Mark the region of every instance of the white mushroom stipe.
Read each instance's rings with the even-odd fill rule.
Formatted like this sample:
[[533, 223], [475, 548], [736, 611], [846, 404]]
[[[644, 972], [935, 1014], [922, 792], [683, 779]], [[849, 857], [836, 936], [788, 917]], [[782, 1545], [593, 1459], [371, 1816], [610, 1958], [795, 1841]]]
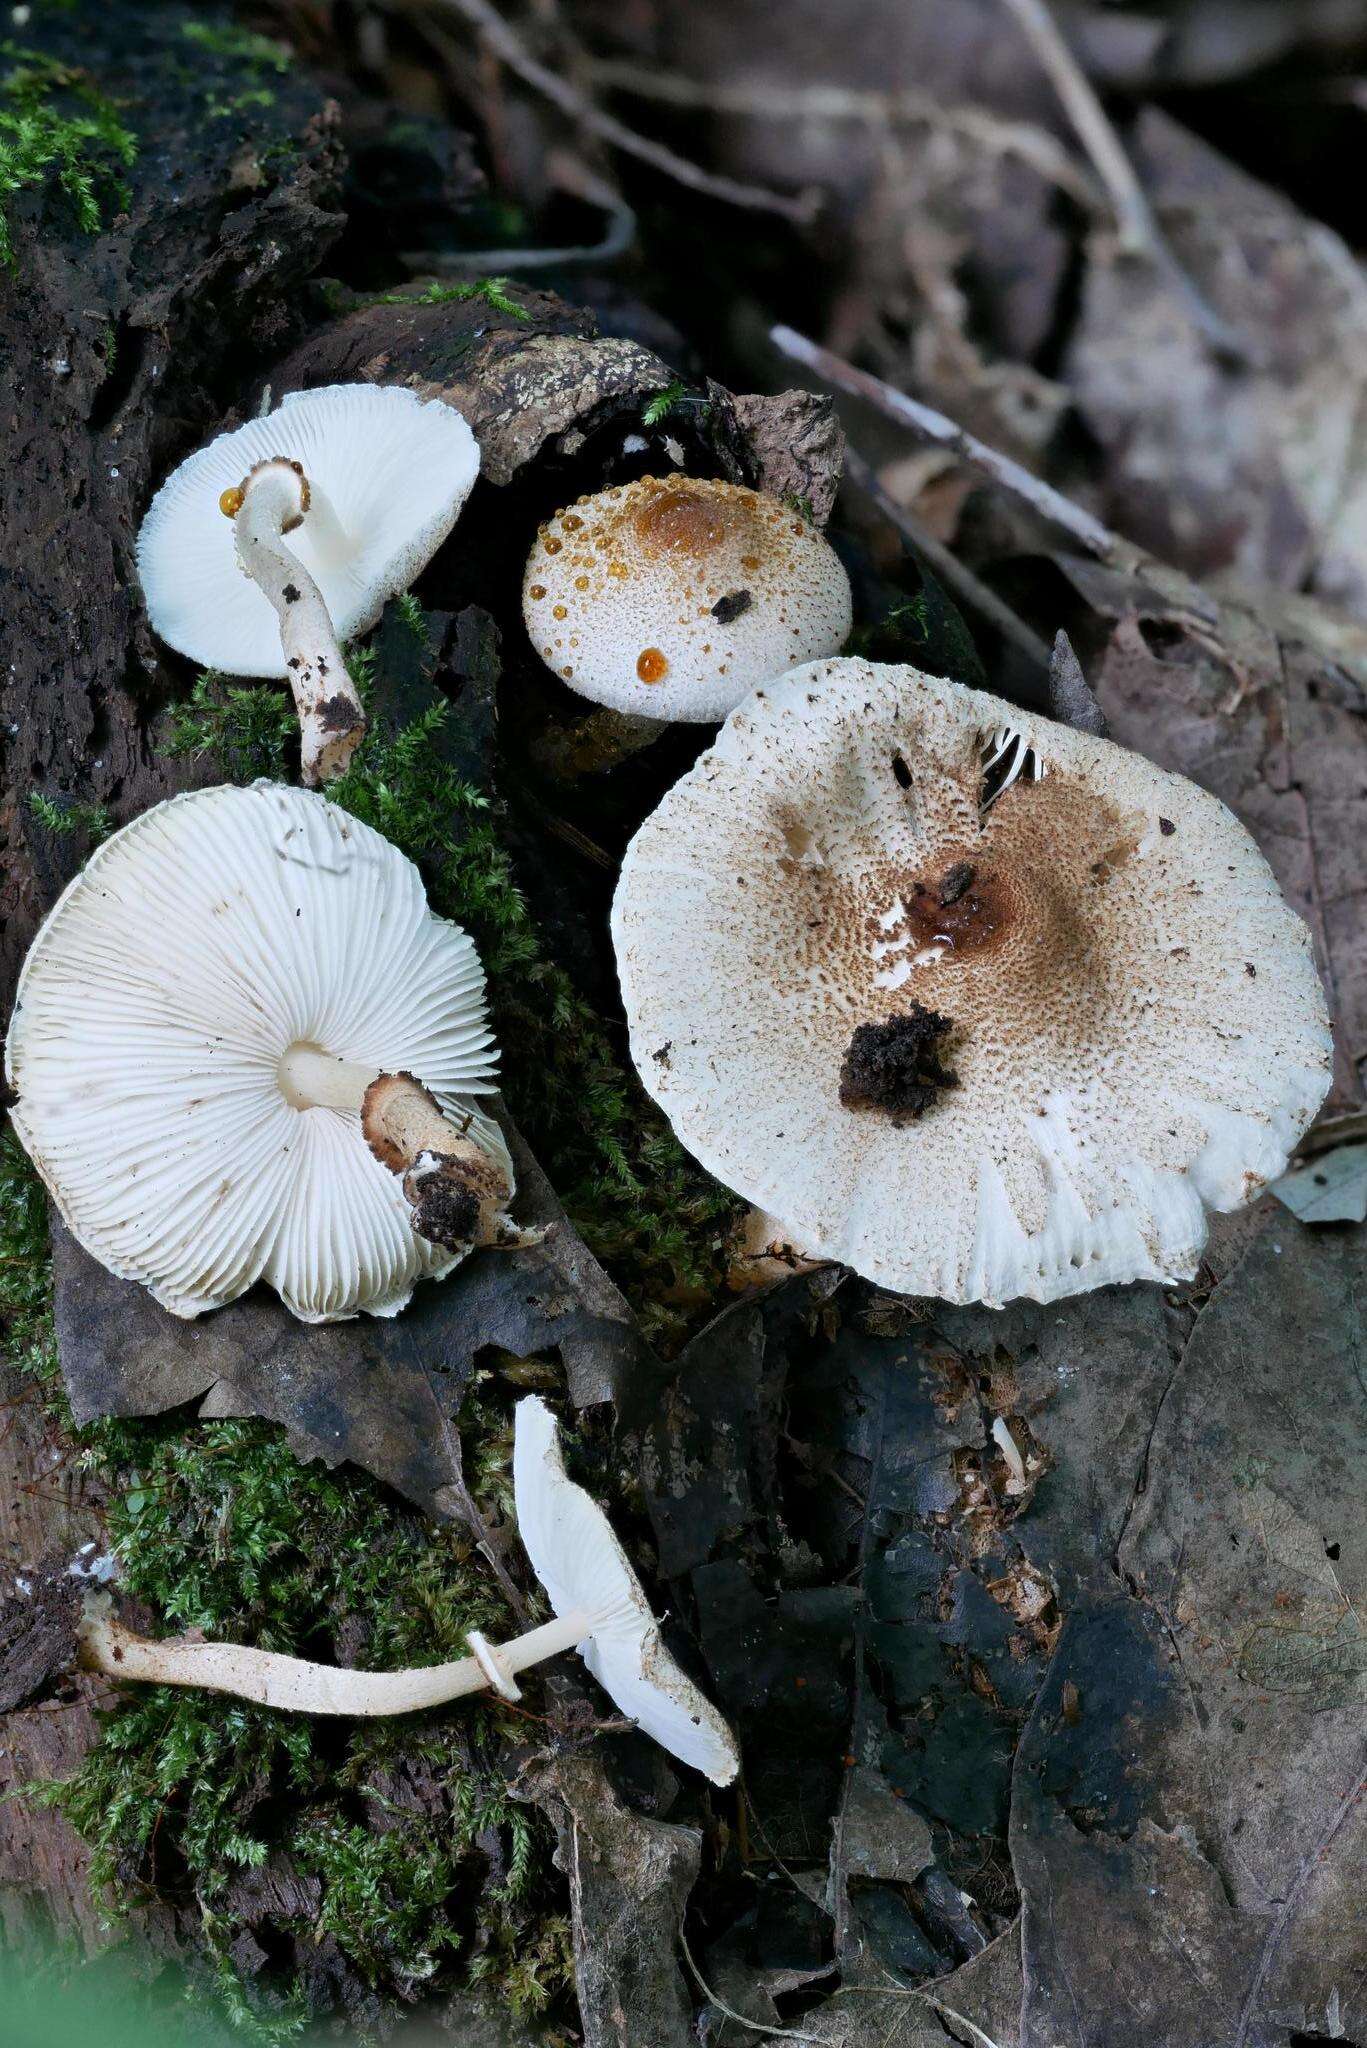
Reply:
[[622, 712], [661, 722], [719, 720], [754, 687], [802, 661], [838, 650], [850, 630], [852, 615], [849, 580], [837, 555], [810, 519], [770, 496], [730, 483], [681, 476], [667, 479], [649, 477], [581, 499], [545, 524], [531, 552], [524, 575], [523, 614], [531, 642], [544, 663], [581, 695]]
[[442, 1664], [392, 1672], [367, 1672], [321, 1664], [247, 1646], [185, 1638], [152, 1641], [129, 1630], [115, 1617], [107, 1597], [89, 1599], [78, 1632], [81, 1666], [121, 1680], [194, 1688], [237, 1697], [280, 1710], [321, 1716], [388, 1717], [429, 1710], [466, 1696], [492, 1690], [509, 1700], [520, 1697], [514, 1674], [575, 1646], [588, 1623], [582, 1615], [555, 1620], [503, 1645], [493, 1647], [477, 1630], [469, 1633], [473, 1655]]
[[[325, 501], [297, 464], [277, 457], [255, 465], [241, 484], [221, 495], [220, 510], [232, 520], [238, 563], [272, 605], [278, 618], [282, 653], [300, 724], [302, 782], [314, 787], [343, 773], [365, 732], [366, 718], [319, 586], [282, 538], [299, 527], [305, 516], [316, 520]], [[323, 519], [326, 552], [335, 555], [346, 542], [329, 507]]]
[[998, 1305], [1019, 1296], [1048, 1301], [1112, 1282], [1190, 1278], [1207, 1237], [1206, 1211], [1239, 1208], [1282, 1171], [1329, 1085], [1331, 1037], [1309, 939], [1246, 830], [1207, 792], [1117, 746], [919, 672], [848, 659], [812, 664], [755, 691], [637, 834], [625, 857], [613, 908], [613, 937], [636, 1067], [685, 1144], [719, 1180], [771, 1215], [802, 1254], [837, 1260], [897, 1292]]
[[219, 437], [184, 461], [161, 486], [142, 524], [137, 547], [138, 574], [154, 631], [175, 650], [229, 675], [289, 678], [300, 705], [305, 780], [319, 780], [339, 771], [359, 735], [356, 701], [340, 648], [375, 623], [387, 599], [408, 588], [449, 533], [479, 473], [479, 450], [467, 422], [453, 408], [401, 388], [358, 383], [290, 394], [277, 409]]
[[261, 782], [182, 795], [145, 813], [99, 848], [41, 927], [23, 967], [5, 1066], [18, 1098], [12, 1120], [74, 1235], [113, 1272], [144, 1283], [176, 1315], [197, 1316], [264, 1280], [309, 1322], [400, 1311], [420, 1277], [446, 1275], [476, 1241], [511, 1243], [504, 1213], [515, 1179], [499, 1125], [477, 1103], [496, 1088], [482, 969], [469, 936], [429, 910], [419, 873], [388, 841], [317, 794]]
[[372, 1673], [334, 1667], [245, 1646], [183, 1638], [156, 1642], [136, 1635], [115, 1618], [108, 1596], [88, 1596], [78, 1634], [81, 1665], [118, 1679], [208, 1689], [291, 1712], [366, 1717], [406, 1714], [436, 1707], [470, 1694], [490, 1691], [510, 1702], [520, 1697], [517, 1674], [568, 1649], [576, 1649], [620, 1710], [677, 1758], [722, 1785], [732, 1782], [740, 1763], [731, 1729], [664, 1649], [650, 1605], [602, 1509], [565, 1474], [554, 1418], [539, 1397], [528, 1397], [515, 1410], [514, 1481], [519, 1534], [557, 1616], [507, 1643], [493, 1644], [478, 1630], [468, 1632], [471, 1657], [398, 1672]]

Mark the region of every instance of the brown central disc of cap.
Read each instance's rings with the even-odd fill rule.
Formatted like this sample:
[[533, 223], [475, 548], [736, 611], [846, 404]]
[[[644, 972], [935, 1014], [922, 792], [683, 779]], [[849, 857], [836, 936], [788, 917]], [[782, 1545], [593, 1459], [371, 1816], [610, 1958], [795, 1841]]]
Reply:
[[731, 524], [727, 508], [721, 498], [677, 488], [666, 488], [653, 497], [637, 514], [634, 523], [641, 543], [652, 550], [700, 555], [713, 551], [727, 538]]
[[902, 885], [900, 893], [906, 908], [905, 925], [916, 947], [947, 945], [951, 955], [966, 959], [988, 953], [1004, 941], [1016, 917], [1015, 892], [1002, 866], [965, 858], [949, 861], [933, 874]]

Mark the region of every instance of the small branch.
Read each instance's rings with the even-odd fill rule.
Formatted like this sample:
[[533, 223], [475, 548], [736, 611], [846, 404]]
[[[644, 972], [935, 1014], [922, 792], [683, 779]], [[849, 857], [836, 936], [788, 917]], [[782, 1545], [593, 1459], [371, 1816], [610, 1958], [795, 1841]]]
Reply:
[[1096, 93], [1061, 34], [1045, 0], [1002, 0], [1038, 59], [1110, 197], [1119, 231], [1122, 253], [1149, 259], [1182, 301], [1192, 322], [1221, 355], [1236, 362], [1248, 361], [1247, 346], [1208, 303], [1169, 249], [1138, 177]]
[[844, 470], [848, 479], [875, 504], [881, 513], [928, 563], [938, 578], [1007, 641], [1042, 671], [1049, 669], [1050, 655], [1045, 643], [986, 585], [889, 494], [864, 458], [847, 445]]
[[800, 364], [837, 389], [863, 401], [912, 432], [919, 439], [943, 449], [1067, 533], [1086, 552], [1113, 567], [1131, 568], [1139, 553], [1090, 514], [1010, 458], [989, 447], [946, 417], [783, 324], [771, 329], [770, 341], [788, 359]]
[[820, 196], [812, 192], [794, 198], [708, 172], [660, 144], [643, 137], [594, 105], [577, 87], [533, 57], [489, 0], [440, 0], [445, 9], [458, 13], [479, 33], [501, 62], [578, 124], [616, 148], [647, 163], [690, 190], [744, 209], [769, 213], [799, 225], [808, 225], [818, 216]]
[[942, 104], [931, 95], [906, 88], [886, 93], [825, 85], [787, 86], [723, 81], [712, 84], [615, 60], [590, 60], [589, 75], [595, 84], [645, 100], [681, 108], [783, 123], [802, 121], [857, 123], [866, 127], [927, 126], [954, 135], [993, 156], [1016, 156], [1092, 213], [1104, 212], [1107, 196], [1047, 131], [1027, 123], [1009, 121], [980, 108]]
[[552, 150], [547, 153], [546, 171], [550, 184], [603, 211], [606, 223], [603, 237], [594, 244], [538, 249], [519, 247], [505, 249], [401, 252], [399, 261], [408, 269], [419, 274], [466, 276], [513, 275], [586, 266], [607, 266], [632, 248], [637, 232], [637, 217], [613, 185], [593, 172], [570, 151]]
[[771, 2038], [809, 2044], [814, 2048], [821, 2048], [829, 2039], [827, 2035], [817, 2036], [777, 2026], [748, 2017], [731, 2007], [712, 1990], [703, 1977], [693, 1957], [681, 1924], [678, 1938], [687, 1966], [708, 2003], [725, 2016], [751, 2031]]

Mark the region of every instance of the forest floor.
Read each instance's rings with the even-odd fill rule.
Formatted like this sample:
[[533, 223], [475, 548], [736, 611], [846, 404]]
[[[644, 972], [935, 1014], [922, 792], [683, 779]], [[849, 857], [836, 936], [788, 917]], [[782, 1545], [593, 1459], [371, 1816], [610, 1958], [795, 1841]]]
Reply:
[[[787, 2038], [864, 2048], [1266, 2048], [1367, 2039], [1366, 1378], [1361, 1310], [1367, 1211], [1367, 887], [1358, 814], [1367, 780], [1367, 286], [1358, 251], [1367, 6], [1076, 8], [1061, 44], [1032, 0], [868, 0], [836, 35], [823, 0], [498, 9], [477, 0], [397, 0], [379, 12], [294, 0], [230, 16], [159, 0], [34, 0], [0, 44], [0, 661], [5, 1005], [40, 917], [107, 833], [177, 791], [298, 773], [295, 718], [283, 691], [195, 670], [152, 637], [132, 570], [137, 526], [159, 481], [191, 448], [296, 389], [367, 378], [446, 398], [476, 429], [483, 473], [451, 539], [349, 659], [373, 729], [332, 798], [418, 864], [433, 907], [470, 930], [486, 967], [521, 1220], [550, 1226], [527, 1251], [477, 1254], [393, 1321], [303, 1326], [263, 1294], [186, 1325], [94, 1262], [61, 1227], [12, 1135], [0, 1151], [0, 1550], [17, 1571], [98, 1544], [137, 1620], [375, 1668], [462, 1654], [466, 1630], [508, 1626], [489, 1543], [521, 1598], [535, 1595], [511, 1538], [511, 1408], [529, 1390], [562, 1405], [574, 1471], [610, 1507], [682, 1658], [737, 1728], [741, 1781], [717, 1793], [620, 1726], [569, 1658], [515, 1706], [469, 1703], [398, 1724], [314, 1724], [179, 1693], [20, 1673], [14, 1605], [0, 1609], [0, 1970], [26, 2046], [93, 2028], [176, 2042], [368, 2037], [655, 2048]], [[759, 485], [826, 526], [855, 591], [853, 649], [1083, 722], [1211, 789], [1250, 829], [1313, 937], [1334, 1020], [1334, 1086], [1294, 1182], [1215, 1224], [1197, 1277], [991, 1311], [889, 1293], [829, 1265], [761, 1290], [734, 1284], [738, 1202], [682, 1149], [632, 1070], [607, 921], [627, 842], [716, 731], [676, 725], [621, 759], [596, 712], [544, 668], [521, 625], [522, 565], [539, 524], [583, 493], [671, 469]]]

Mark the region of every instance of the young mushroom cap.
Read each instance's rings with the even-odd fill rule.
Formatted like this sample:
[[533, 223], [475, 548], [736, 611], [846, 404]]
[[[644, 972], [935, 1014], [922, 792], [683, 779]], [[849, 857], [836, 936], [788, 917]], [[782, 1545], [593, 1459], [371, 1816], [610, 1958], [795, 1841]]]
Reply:
[[614, 904], [613, 935], [637, 1068], [687, 1146], [726, 1184], [781, 1220], [803, 1252], [841, 1261], [892, 1289], [960, 1301], [1050, 1300], [1109, 1282], [1191, 1276], [1207, 1234], [1205, 1210], [1238, 1208], [1280, 1172], [1324, 1095], [1331, 1070], [1328, 1019], [1306, 928], [1287, 906], [1251, 837], [1217, 799], [1127, 750], [916, 671], [850, 659], [810, 665], [755, 693], [647, 821], [627, 851]]
[[838, 651], [851, 627], [849, 578], [831, 546], [807, 518], [772, 497], [729, 483], [680, 476], [666, 480], [649, 477], [578, 501], [543, 526], [526, 565], [523, 594], [524, 617], [532, 644], [547, 665], [583, 697], [658, 721], [720, 720], [756, 686], [801, 662]]
[[[114, 1272], [147, 1284], [166, 1308], [191, 1317], [234, 1298], [264, 1278], [298, 1317], [323, 1322], [359, 1312], [392, 1315], [407, 1301], [418, 1278], [446, 1274], [476, 1241], [507, 1240], [498, 1223], [514, 1177], [499, 1127], [471, 1099], [493, 1093], [496, 1053], [486, 1017], [483, 974], [473, 942], [430, 910], [414, 866], [378, 834], [316, 794], [264, 783], [206, 790], [165, 801], [114, 835], [94, 854], [41, 927], [23, 967], [5, 1060], [18, 1097], [12, 1120], [73, 1233]], [[427, 1175], [442, 1169], [459, 1182], [467, 1159], [479, 1169], [464, 1224], [439, 1244], [416, 1232]], [[364, 1114], [366, 1096], [382, 1076], [397, 1083], [373, 1119]], [[499, 1218], [486, 1212], [494, 1178], [503, 1188]]]
[[740, 1764], [734, 1738], [722, 1717], [675, 1662], [661, 1641], [659, 1626], [637, 1578], [604, 1513], [585, 1490], [567, 1478], [554, 1417], [538, 1396], [519, 1401], [515, 1418], [514, 1483], [519, 1534], [530, 1561], [558, 1617], [582, 1612], [591, 1622], [577, 1648], [586, 1665], [621, 1711], [672, 1754], [722, 1786], [732, 1781]]
[[401, 387], [362, 383], [289, 394], [275, 411], [221, 435], [181, 463], [160, 488], [143, 522], [137, 545], [138, 575], [154, 631], [173, 648], [197, 662], [235, 676], [284, 677], [287, 672], [278, 616], [262, 590], [239, 568], [234, 527], [220, 502], [260, 466], [282, 459], [303, 469], [313, 503], [284, 542], [318, 586], [338, 639], [344, 642], [373, 626], [388, 599], [407, 588], [447, 536], [479, 473], [479, 449], [467, 421], [454, 408]]

